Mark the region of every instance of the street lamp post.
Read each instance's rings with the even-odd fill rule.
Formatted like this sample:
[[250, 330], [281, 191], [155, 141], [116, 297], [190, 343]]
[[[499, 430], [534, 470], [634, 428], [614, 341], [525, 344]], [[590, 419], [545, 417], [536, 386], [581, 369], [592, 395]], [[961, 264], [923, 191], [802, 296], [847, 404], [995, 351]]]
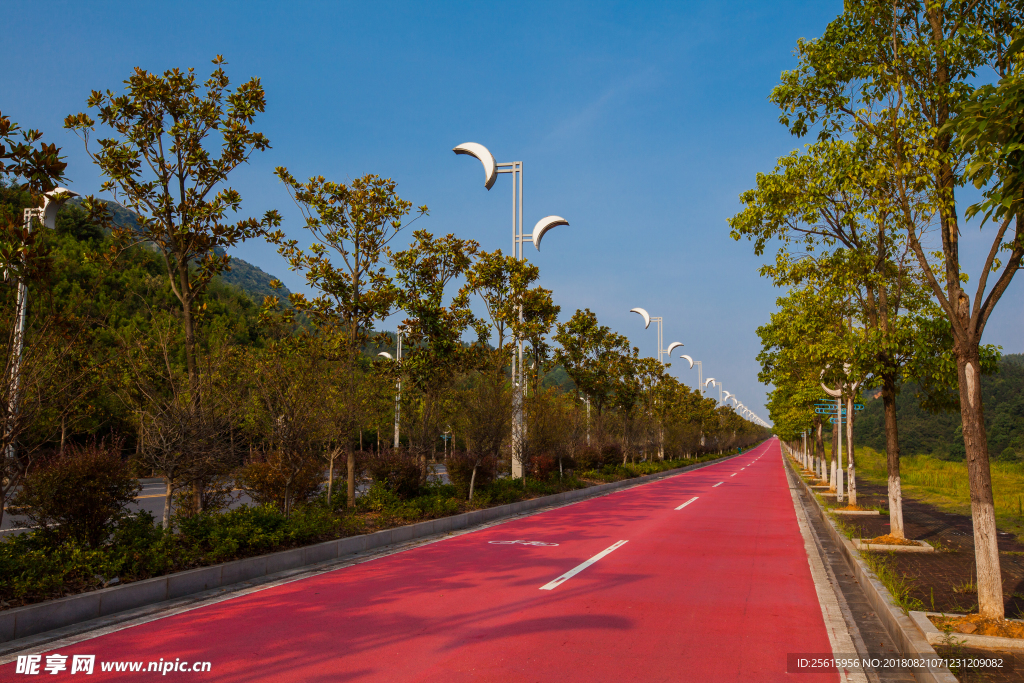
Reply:
[[[834, 461], [833, 470], [838, 482], [837, 495], [837, 502], [843, 502], [843, 485], [842, 460], [844, 432], [843, 412], [846, 412], [847, 464], [847, 479], [849, 491], [850, 505], [856, 505], [856, 491], [854, 457], [852, 440], [853, 398], [861, 382], [850, 382], [846, 377], [847, 381], [840, 381], [838, 389], [832, 389], [821, 383], [822, 389], [830, 396], [836, 398], [836, 415], [834, 419], [838, 421], [839, 428], [838, 449], [838, 460]], [[850, 365], [845, 363], [843, 369], [844, 375], [849, 373]], [[846, 393], [846, 406], [844, 406], [844, 393]]]
[[[684, 346], [681, 342], [672, 342], [667, 348], [663, 348], [663, 318], [659, 316], [657, 317], [651, 317], [645, 309], [637, 307], [629, 311], [641, 315], [645, 323], [645, 329], [648, 329], [651, 322], [654, 321], [657, 323], [657, 355], [659, 364], [664, 366], [665, 362], [661, 359], [664, 355], [670, 358], [673, 351]], [[659, 429], [659, 459], [664, 460], [664, 438], [663, 429]]]
[[[12, 417], [18, 414], [20, 398], [20, 382], [26, 324], [28, 291], [26, 275], [22, 272], [19, 276], [16, 298], [15, 325], [13, 344], [14, 348], [9, 380], [10, 387], [8, 413]], [[78, 194], [65, 188], [57, 188], [43, 195], [43, 207], [23, 209], [23, 220], [26, 233], [31, 232], [34, 222], [39, 221], [44, 226], [52, 230], [56, 228], [56, 215], [61, 204]], [[16, 446], [11, 439], [8, 446], [8, 455], [12, 460], [16, 455]], [[14, 424], [7, 424], [8, 438], [14, 428]]]
[[[561, 225], [569, 226], [568, 221], [559, 216], [548, 216], [537, 222], [531, 234], [523, 234], [523, 161], [496, 163], [493, 156], [485, 146], [468, 141], [453, 148], [453, 152], [458, 155], [468, 155], [478, 159], [483, 165], [485, 173], [485, 189], [491, 190], [499, 173], [512, 173], [512, 182], [513, 257], [524, 262], [523, 248], [525, 241], [530, 240], [538, 251], [544, 234], [552, 228]], [[526, 427], [523, 409], [523, 391], [524, 375], [523, 368], [524, 342], [517, 331], [512, 362], [513, 408], [514, 413], [512, 435], [513, 456], [512, 461], [512, 478], [523, 477], [523, 450], [526, 433]], [[523, 321], [523, 308], [520, 302], [518, 313], [520, 325]]]
[[650, 316], [646, 310], [638, 307], [629, 310], [630, 312], [639, 314], [643, 319], [645, 323], [645, 329], [649, 328], [651, 322], [657, 322], [657, 355], [659, 363], [664, 365], [662, 358], [663, 355], [671, 358], [671, 354], [676, 348], [680, 348], [685, 345], [680, 342], [672, 342], [667, 348], [663, 348], [663, 318], [659, 316], [655, 317]]
[[703, 398], [702, 361], [696, 361], [688, 355], [683, 354], [681, 357], [689, 362], [689, 367], [691, 370], [696, 363], [698, 370], [698, 390]]
[[400, 403], [402, 386], [401, 381], [402, 340], [405, 329], [400, 324], [396, 329], [396, 349], [397, 357], [392, 357], [390, 353], [381, 351], [378, 355], [397, 362], [399, 369], [399, 373], [396, 382], [394, 441], [394, 449], [399, 449], [400, 423]]

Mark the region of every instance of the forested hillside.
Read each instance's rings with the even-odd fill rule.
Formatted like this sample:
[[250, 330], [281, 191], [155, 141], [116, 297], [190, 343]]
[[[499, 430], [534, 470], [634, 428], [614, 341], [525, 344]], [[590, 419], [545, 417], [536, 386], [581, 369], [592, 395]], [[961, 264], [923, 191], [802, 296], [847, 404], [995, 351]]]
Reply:
[[[260, 304], [267, 295], [278, 295], [284, 303], [291, 290], [283, 286], [275, 290], [271, 287], [271, 283], [275, 278], [258, 267], [232, 255], [230, 269], [217, 277], [225, 283], [237, 287], [245, 292], [256, 304]], [[138, 225], [137, 217], [134, 213], [115, 202], [106, 202], [106, 209], [110, 212], [113, 224], [119, 227], [124, 227], [136, 229]], [[81, 200], [73, 199], [66, 211], [76, 208], [81, 209]], [[216, 249], [215, 253], [222, 254], [224, 250]]]
[[[995, 460], [1019, 460], [1024, 458], [1024, 354], [1009, 354], [1000, 358], [998, 374], [982, 377], [982, 392], [990, 455]], [[917, 399], [914, 385], [905, 385], [897, 396], [897, 411], [901, 452], [906, 455], [927, 454], [944, 459], [963, 460], [965, 455], [959, 408], [949, 412], [932, 413], [921, 408]], [[884, 451], [885, 437], [881, 399], [866, 399], [864, 410], [858, 414], [855, 426], [855, 442]]]

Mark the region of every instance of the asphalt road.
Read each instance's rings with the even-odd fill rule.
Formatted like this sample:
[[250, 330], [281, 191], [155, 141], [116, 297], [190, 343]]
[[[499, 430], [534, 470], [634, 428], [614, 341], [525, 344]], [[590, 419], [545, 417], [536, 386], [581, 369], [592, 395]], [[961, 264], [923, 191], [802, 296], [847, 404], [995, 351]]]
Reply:
[[[100, 671], [102, 661], [154, 661], [211, 662], [203, 681], [792, 681], [786, 670], [788, 652], [832, 652], [777, 443], [774, 439], [747, 454], [702, 469], [459, 536], [93, 638], [59, 650], [59, 655], [96, 655], [96, 677], [103, 680], [138, 680], [146, 675]], [[837, 674], [800, 674], [805, 683], [838, 679]], [[13, 663], [0, 668], [0, 680], [15, 680]]]
[[[162, 521], [166, 494], [166, 487], [162, 479], [140, 479], [142, 487], [134, 503], [128, 507], [130, 511], [148, 510], [158, 521]], [[11, 534], [23, 533], [25, 529], [17, 526], [18, 523], [24, 521], [23, 517], [5, 513], [2, 525], [0, 525], [0, 539]], [[252, 504], [252, 500], [244, 492], [235, 491], [236, 499], [232, 501], [229, 507], [236, 507], [242, 504]]]
[[[163, 480], [158, 478], [147, 478], [138, 480], [142, 487], [133, 505], [129, 506], [129, 510], [133, 512], [145, 510], [151, 513], [157, 521], [162, 521], [166, 494], [166, 487]], [[27, 529], [18, 526], [18, 522], [24, 522], [24, 517], [5, 513], [3, 521], [0, 525], [0, 540], [8, 534], [15, 534], [22, 533]], [[447, 484], [449, 480], [445, 464], [430, 464], [430, 471], [431, 479]], [[234, 500], [230, 503], [229, 508], [233, 508], [244, 504], [253, 504], [252, 499], [242, 491], [236, 491]], [[363, 481], [357, 488], [357, 496], [366, 490], [367, 486]]]

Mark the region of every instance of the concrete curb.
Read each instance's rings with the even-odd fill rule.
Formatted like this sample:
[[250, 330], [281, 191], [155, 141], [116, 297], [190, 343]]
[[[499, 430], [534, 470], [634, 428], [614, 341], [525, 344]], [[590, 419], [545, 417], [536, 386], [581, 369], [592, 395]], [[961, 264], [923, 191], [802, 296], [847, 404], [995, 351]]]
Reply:
[[[834, 522], [814, 497], [813, 492], [807, 484], [796, 472], [788, 455], [783, 452], [785, 463], [796, 476], [798, 482], [814, 502], [816, 510], [823, 521], [830, 537], [842, 554], [884, 627], [904, 657], [938, 657], [931, 645], [919, 630], [914, 621], [895, 604], [890, 593], [863, 561], [854, 545], [839, 531]], [[922, 683], [957, 683], [957, 678], [946, 668], [913, 668], [912, 672], [916, 680]]]
[[[1024, 640], [1013, 638], [968, 634], [953, 632], [951, 636], [967, 647], [991, 650], [1010, 650], [1018, 652], [1024, 651]], [[944, 616], [948, 617], [965, 616], [961, 614], [944, 614], [933, 612], [910, 611], [910, 616], [925, 636], [929, 643], [935, 645], [941, 645], [946, 637], [945, 633], [941, 631], [930, 621], [929, 616]]]
[[914, 553], [927, 552], [934, 552], [934, 547], [924, 541], [918, 540], [914, 541], [915, 545], [896, 545], [874, 544], [864, 543], [864, 539], [851, 539], [855, 547], [859, 550], [864, 550], [880, 552], [910, 552]]
[[9, 642], [87, 621], [206, 591], [407, 541], [462, 529], [546, 507], [569, 504], [727, 461], [738, 456], [732, 455], [667, 471], [460, 514], [375, 532], [181, 572], [106, 588], [0, 612], [0, 643]]
[[878, 510], [851, 510], [831, 509], [830, 512], [841, 515], [848, 516], [876, 516], [881, 514]]

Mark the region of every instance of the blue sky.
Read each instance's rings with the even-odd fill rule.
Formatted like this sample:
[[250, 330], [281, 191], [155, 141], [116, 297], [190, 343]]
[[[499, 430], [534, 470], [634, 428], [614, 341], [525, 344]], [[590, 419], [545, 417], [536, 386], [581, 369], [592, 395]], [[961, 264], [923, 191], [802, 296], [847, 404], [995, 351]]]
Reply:
[[[603, 323], [629, 336], [645, 355], [655, 355], [655, 337], [629, 309], [638, 305], [665, 318], [665, 344], [676, 340], [733, 394], [763, 416], [767, 388], [757, 382], [758, 326], [767, 321], [779, 293], [756, 274], [761, 261], [747, 244], [729, 239], [726, 219], [739, 211], [737, 196], [781, 156], [804, 144], [787, 133], [767, 98], [782, 71], [793, 67], [796, 39], [817, 37], [841, 9], [841, 1], [581, 3], [383, 2], [8, 2], [4, 68], [0, 72], [0, 111], [26, 127], [40, 128], [67, 153], [74, 191], [96, 193], [100, 181], [76, 137], [62, 129], [63, 116], [83, 110], [91, 89], [118, 89], [136, 65], [153, 71], [192, 66], [205, 75], [215, 54], [224, 54], [234, 84], [259, 75], [268, 94], [267, 112], [256, 120], [274, 146], [232, 176], [247, 215], [277, 207], [285, 216], [285, 230], [301, 239], [299, 215], [271, 171], [284, 164], [298, 177], [323, 175], [341, 182], [370, 172], [396, 179], [401, 196], [431, 211], [416, 227], [477, 239], [485, 249], [510, 249], [510, 182], [504, 175], [488, 193], [478, 161], [451, 153], [452, 146], [469, 141], [485, 144], [500, 161], [524, 161], [526, 226], [551, 213], [566, 217], [571, 225], [548, 233], [541, 252], [528, 251], [566, 319], [576, 308], [591, 308]], [[995, 312], [985, 340], [1020, 353], [1024, 322], [1020, 277]], [[267, 244], [249, 242], [233, 251], [302, 292], [303, 282]], [[973, 231], [965, 236], [966, 260], [980, 260], [983, 247]], [[678, 360], [671, 372], [693, 387], [697, 375]]]

